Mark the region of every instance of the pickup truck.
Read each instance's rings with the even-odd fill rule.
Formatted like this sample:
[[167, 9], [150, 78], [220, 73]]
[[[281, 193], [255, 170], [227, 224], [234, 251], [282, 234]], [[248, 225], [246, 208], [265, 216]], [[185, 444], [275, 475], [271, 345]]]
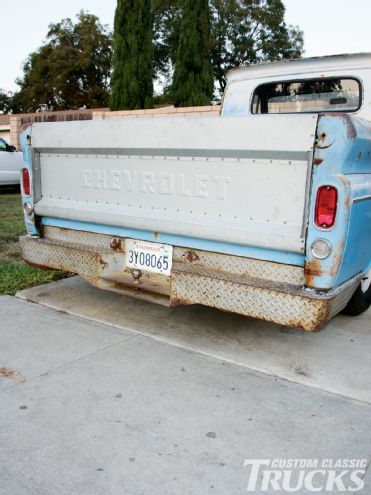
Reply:
[[371, 294], [371, 53], [278, 62], [236, 69], [230, 72], [220, 114], [215, 116], [120, 118], [75, 122], [34, 124], [22, 132], [21, 139], [25, 159], [22, 174], [22, 199], [28, 235], [20, 238], [24, 259], [33, 266], [61, 269], [78, 274], [97, 287], [169, 306], [199, 304], [310, 331], [317, 331], [331, 318], [343, 310], [356, 316], [370, 307]]
[[0, 186], [12, 186], [20, 184], [20, 173], [22, 166], [22, 152], [17, 152], [15, 147], [7, 143], [4, 139], [0, 138]]

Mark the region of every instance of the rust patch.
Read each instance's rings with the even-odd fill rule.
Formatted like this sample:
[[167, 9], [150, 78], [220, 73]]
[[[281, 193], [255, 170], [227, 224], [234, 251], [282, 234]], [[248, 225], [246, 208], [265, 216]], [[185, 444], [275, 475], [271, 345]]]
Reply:
[[20, 384], [24, 383], [26, 381], [24, 377], [19, 373], [12, 369], [6, 368], [2, 367], [4, 368], [0, 368], [0, 377], [9, 379], [15, 383]]
[[188, 301], [185, 298], [171, 297], [170, 303], [170, 307], [177, 307], [184, 306], [192, 304], [195, 304]]
[[313, 320], [310, 322], [304, 322], [300, 320], [294, 320], [292, 319], [287, 321], [285, 324], [288, 327], [299, 330], [303, 330], [307, 332], [311, 332], [312, 333], [317, 332], [322, 328], [326, 321], [326, 320], [322, 318], [318, 318], [318, 320]]
[[315, 147], [319, 149], [326, 149], [330, 147], [333, 143], [327, 145], [326, 143], [327, 135], [325, 132], [321, 132], [321, 133], [316, 135], [316, 140]]
[[338, 243], [338, 244], [334, 250], [334, 254], [332, 256], [332, 263], [328, 271], [324, 272], [321, 262], [321, 260], [314, 258], [305, 265], [304, 272], [306, 281], [305, 285], [309, 287], [316, 287], [315, 281], [315, 277], [319, 277], [322, 275], [327, 274], [332, 277], [335, 277], [337, 274], [343, 259], [344, 241]]
[[344, 200], [344, 205], [345, 209], [350, 209], [352, 205], [352, 197], [350, 195], [346, 195], [345, 199]]
[[107, 267], [108, 263], [100, 256], [98, 256], [98, 261], [100, 265], [101, 265], [103, 270]]
[[347, 116], [347, 137], [350, 139], [354, 139], [357, 135], [356, 127], [355, 126], [353, 122], [349, 116]]
[[344, 187], [348, 187], [349, 185], [349, 181], [345, 176], [341, 175], [339, 175], [338, 178], [344, 186]]
[[314, 165], [318, 165], [317, 166], [321, 165], [321, 163], [325, 160], [322, 158], [315, 158], [313, 161]]
[[31, 262], [24, 258], [25, 262], [30, 266], [34, 268], [36, 268], [44, 270], [51, 270], [60, 269], [64, 271], [69, 271], [62, 268], [56, 268], [41, 264], [39, 264]]
[[350, 139], [356, 138], [357, 134], [356, 128], [352, 119], [348, 114], [336, 113], [326, 113], [326, 117], [330, 116], [331, 117], [335, 117], [345, 122], [347, 130], [347, 137]]
[[135, 292], [141, 290], [138, 283], [134, 285], [134, 282], [126, 284], [119, 282], [115, 281], [112, 283], [112, 287], [113, 287], [120, 290], [127, 290], [129, 289]]
[[292, 319], [285, 322], [285, 326], [295, 329], [298, 329], [305, 330], [304, 327], [303, 323], [300, 321], [295, 319], [295, 320]]
[[312, 260], [305, 264], [304, 273], [306, 282], [305, 285], [309, 287], [314, 287], [315, 285], [314, 278], [322, 275], [322, 266], [319, 260], [315, 258], [312, 259]]
[[291, 327], [301, 329], [313, 333], [320, 331], [323, 327], [327, 321], [329, 316], [331, 307], [329, 301], [317, 301], [320, 306], [318, 311], [313, 310], [313, 318], [310, 319], [310, 321], [304, 321], [299, 319], [291, 319], [286, 322], [286, 325]]
[[111, 248], [115, 251], [124, 251], [124, 239], [114, 238], [113, 238], [110, 243]]
[[160, 232], [155, 231], [154, 234], [154, 240], [156, 241], [158, 239], [159, 233]]
[[186, 260], [190, 262], [198, 261], [200, 259], [198, 254], [194, 251], [193, 250], [189, 250], [183, 255]]

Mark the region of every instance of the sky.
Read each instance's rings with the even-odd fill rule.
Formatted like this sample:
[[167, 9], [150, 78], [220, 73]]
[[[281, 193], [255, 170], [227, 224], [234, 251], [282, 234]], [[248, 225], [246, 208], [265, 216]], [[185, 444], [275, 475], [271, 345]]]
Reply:
[[[30, 53], [40, 46], [46, 35], [49, 23], [57, 22], [66, 17], [74, 18], [77, 13], [82, 9], [98, 16], [103, 24], [108, 24], [112, 29], [116, 0], [64, 0], [60, 1], [46, 0], [0, 0], [0, 51], [1, 55], [0, 88], [9, 91], [14, 91], [18, 88], [14, 80], [22, 75], [22, 63]], [[289, 24], [298, 25], [304, 32], [304, 42], [305, 56], [314, 56], [334, 54], [371, 51], [371, 36], [370, 32], [371, 4], [370, 0], [283, 0], [286, 7], [286, 19]]]

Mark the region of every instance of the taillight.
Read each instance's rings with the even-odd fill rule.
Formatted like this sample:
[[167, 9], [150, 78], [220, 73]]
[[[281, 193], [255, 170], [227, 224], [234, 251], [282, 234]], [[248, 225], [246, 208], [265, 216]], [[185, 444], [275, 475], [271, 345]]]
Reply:
[[24, 195], [29, 196], [30, 196], [31, 192], [30, 174], [28, 169], [24, 168], [22, 170], [22, 187]]
[[336, 188], [332, 186], [321, 186], [317, 192], [315, 212], [315, 224], [319, 227], [324, 229], [328, 229], [334, 225], [336, 216], [337, 204], [338, 193]]

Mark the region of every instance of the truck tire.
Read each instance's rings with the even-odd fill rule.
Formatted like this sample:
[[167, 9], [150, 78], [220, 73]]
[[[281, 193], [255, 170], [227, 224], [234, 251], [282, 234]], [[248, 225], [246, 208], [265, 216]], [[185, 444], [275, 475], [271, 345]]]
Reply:
[[362, 291], [362, 284], [360, 284], [350, 300], [347, 305], [343, 311], [343, 313], [352, 316], [356, 316], [366, 311], [370, 307], [371, 301], [371, 284], [366, 291]]

